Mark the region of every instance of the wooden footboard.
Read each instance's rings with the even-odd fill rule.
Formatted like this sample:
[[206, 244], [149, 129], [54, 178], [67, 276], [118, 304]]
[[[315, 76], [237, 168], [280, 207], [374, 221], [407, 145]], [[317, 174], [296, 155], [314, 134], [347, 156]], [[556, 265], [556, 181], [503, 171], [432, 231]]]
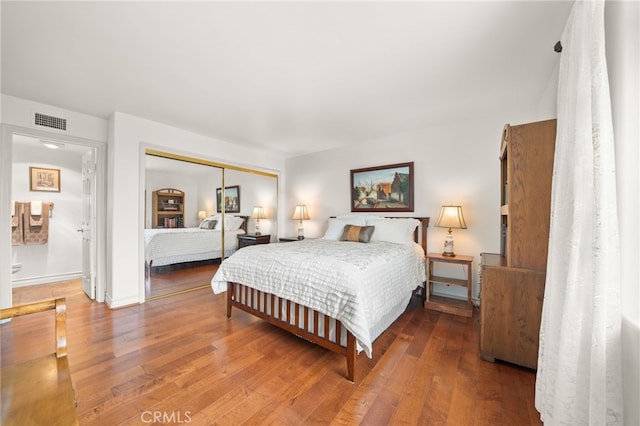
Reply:
[[[356, 341], [355, 336], [345, 328], [341, 322], [307, 307], [277, 296], [257, 290], [244, 284], [229, 282], [227, 292], [227, 317], [231, 318], [231, 311], [233, 306], [256, 316], [289, 332], [346, 357], [347, 365], [347, 378], [355, 382]], [[420, 244], [426, 254], [427, 245], [427, 229], [429, 222], [429, 217], [416, 217], [421, 222], [414, 232], [414, 240]], [[418, 286], [422, 292], [423, 304], [425, 296], [424, 287]]]
[[347, 365], [347, 378], [351, 381], [355, 381], [356, 341], [354, 335], [345, 328], [341, 322], [307, 307], [269, 293], [263, 292], [242, 284], [229, 282], [227, 292], [227, 317], [231, 318], [231, 311], [233, 306], [256, 316], [289, 332], [346, 357]]

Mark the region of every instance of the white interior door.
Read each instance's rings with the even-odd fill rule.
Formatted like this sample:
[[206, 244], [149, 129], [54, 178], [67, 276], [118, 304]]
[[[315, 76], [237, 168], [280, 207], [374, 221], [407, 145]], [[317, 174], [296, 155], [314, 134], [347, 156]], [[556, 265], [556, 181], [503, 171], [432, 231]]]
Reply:
[[82, 202], [81, 227], [78, 231], [82, 233], [82, 284], [84, 292], [92, 299], [96, 299], [96, 266], [97, 262], [96, 247], [96, 169], [95, 150], [92, 149], [82, 156], [82, 175], [83, 187]]

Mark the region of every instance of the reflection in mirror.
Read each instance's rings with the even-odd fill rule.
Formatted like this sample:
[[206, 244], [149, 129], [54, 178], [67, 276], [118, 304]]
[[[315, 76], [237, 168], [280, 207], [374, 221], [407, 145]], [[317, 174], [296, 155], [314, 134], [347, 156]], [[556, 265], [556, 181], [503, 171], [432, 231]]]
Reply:
[[[239, 190], [240, 196], [239, 214], [243, 216], [248, 216], [247, 234], [256, 234], [256, 221], [259, 220], [259, 226], [260, 234], [264, 236], [269, 234], [271, 242], [276, 242], [277, 230], [277, 179], [270, 176], [244, 171], [225, 169], [225, 188], [237, 186]], [[262, 207], [263, 218], [259, 219], [255, 217], [251, 217], [256, 207]]]
[[207, 226], [214, 223], [207, 218], [215, 213], [215, 191], [222, 183], [222, 172], [221, 168], [150, 155], [145, 155], [145, 228], [144, 232], [145, 256], [145, 298], [149, 299], [183, 291], [201, 286], [216, 269], [221, 255], [221, 233]]
[[[150, 155], [148, 150], [145, 159], [145, 227], [144, 231], [145, 257], [145, 296], [146, 300], [208, 286], [221, 260], [238, 250], [238, 235], [255, 232], [255, 219], [250, 218], [254, 207], [261, 204], [266, 215], [259, 223], [263, 235], [271, 235], [270, 241], [277, 242], [277, 176], [248, 170], [225, 169], [223, 165], [180, 157], [168, 158], [170, 154]], [[223, 198], [226, 211], [224, 221], [221, 214]], [[222, 181], [226, 189], [222, 194]]]

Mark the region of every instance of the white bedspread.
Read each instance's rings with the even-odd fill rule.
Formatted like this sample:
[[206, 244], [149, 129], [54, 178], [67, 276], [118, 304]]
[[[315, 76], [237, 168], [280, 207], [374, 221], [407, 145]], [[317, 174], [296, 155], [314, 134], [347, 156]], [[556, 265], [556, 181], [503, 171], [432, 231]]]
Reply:
[[[203, 260], [203, 255], [208, 255], [212, 258], [221, 257], [222, 245], [222, 231], [197, 228], [161, 228], [157, 229], [144, 229], [145, 245], [145, 260], [149, 262], [153, 261], [153, 265], [157, 266], [192, 260]], [[238, 233], [245, 234], [244, 230], [236, 230], [232, 231], [226, 230], [225, 235], [225, 252], [228, 256], [238, 248], [237, 237]]]
[[287, 299], [306, 306], [339, 320], [356, 338], [359, 347], [371, 358], [373, 341], [404, 312], [414, 289], [425, 281], [424, 252], [418, 244], [411, 245], [382, 242], [361, 243], [315, 239], [289, 243], [249, 246], [238, 251], [224, 261], [212, 279], [212, 288], [215, 293], [226, 291], [227, 282], [237, 282]]

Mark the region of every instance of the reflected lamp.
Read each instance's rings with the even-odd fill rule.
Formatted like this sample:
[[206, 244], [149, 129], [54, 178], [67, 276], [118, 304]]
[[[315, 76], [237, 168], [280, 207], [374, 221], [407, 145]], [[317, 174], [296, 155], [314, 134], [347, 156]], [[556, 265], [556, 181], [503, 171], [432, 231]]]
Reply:
[[300, 205], [296, 205], [293, 216], [293, 220], [299, 220], [298, 230], [298, 234], [297, 238], [300, 240], [304, 239], [303, 220], [309, 220], [310, 218], [308, 214], [306, 205]]
[[254, 206], [251, 216], [251, 218], [256, 219], [255, 230], [255, 235], [261, 235], [260, 228], [260, 219], [265, 219], [266, 215], [264, 209], [260, 206], [256, 206], [255, 208]]

